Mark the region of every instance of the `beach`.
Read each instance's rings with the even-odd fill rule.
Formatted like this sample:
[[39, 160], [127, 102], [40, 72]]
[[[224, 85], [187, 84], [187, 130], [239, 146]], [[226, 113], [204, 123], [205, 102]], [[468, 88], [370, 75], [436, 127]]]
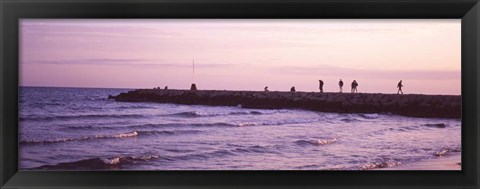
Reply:
[[378, 169], [381, 170], [461, 170], [461, 156], [460, 152], [455, 154], [449, 155], [448, 156], [440, 157], [433, 159], [423, 160], [421, 161], [404, 164], [392, 167]]

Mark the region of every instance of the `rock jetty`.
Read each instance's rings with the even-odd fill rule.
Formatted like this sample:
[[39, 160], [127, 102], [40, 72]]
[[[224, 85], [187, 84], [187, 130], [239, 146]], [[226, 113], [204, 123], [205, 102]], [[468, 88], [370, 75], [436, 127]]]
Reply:
[[431, 95], [409, 94], [402, 95], [394, 94], [364, 93], [328, 93], [308, 92], [244, 91], [199, 90], [194, 91], [188, 90], [137, 89], [114, 96], [109, 96], [109, 99], [113, 99], [122, 102], [145, 102], [170, 103], [192, 105], [231, 106], [240, 106], [244, 108], [269, 109], [300, 109], [323, 112], [350, 113], [390, 113], [412, 117], [437, 118], [461, 118], [461, 96], [455, 95]]

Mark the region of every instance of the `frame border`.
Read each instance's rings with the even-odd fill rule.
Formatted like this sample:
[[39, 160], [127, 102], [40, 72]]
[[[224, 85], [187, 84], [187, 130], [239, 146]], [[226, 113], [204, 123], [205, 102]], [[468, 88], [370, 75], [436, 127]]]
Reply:
[[[476, 0], [297, 0], [245, 0], [241, 1], [229, 0], [96, 0], [0, 0], [0, 160], [0, 188], [155, 188], [159, 187], [180, 188], [362, 188], [479, 188], [480, 152], [479, 112], [480, 102], [480, 61], [479, 56], [480, 48], [480, 3]], [[17, 171], [18, 148], [18, 106], [19, 22], [20, 18], [216, 18], [220, 19], [231, 18], [301, 19], [322, 18], [388, 18], [392, 19], [407, 18], [461, 18], [462, 71], [462, 171]]]

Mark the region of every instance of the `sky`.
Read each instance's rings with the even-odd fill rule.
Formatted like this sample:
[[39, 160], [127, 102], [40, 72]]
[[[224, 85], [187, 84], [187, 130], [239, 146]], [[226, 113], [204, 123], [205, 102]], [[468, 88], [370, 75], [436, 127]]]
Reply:
[[[20, 24], [20, 86], [82, 87], [107, 88], [150, 88], [167, 86], [171, 89], [188, 89], [194, 81], [199, 89], [212, 90], [263, 90], [266, 85], [272, 91], [288, 91], [293, 86], [299, 91], [319, 91], [319, 79], [324, 80], [324, 92], [338, 92], [338, 82], [341, 78], [345, 84], [343, 91], [350, 91], [349, 86], [354, 79], [359, 83], [358, 91], [366, 93], [397, 93], [397, 82], [403, 80], [403, 91], [408, 94], [446, 94], [461, 95], [461, 19], [280, 19], [223, 19], [219, 20], [209, 19], [21, 19]], [[192, 64], [195, 60], [195, 76], [193, 76]]]

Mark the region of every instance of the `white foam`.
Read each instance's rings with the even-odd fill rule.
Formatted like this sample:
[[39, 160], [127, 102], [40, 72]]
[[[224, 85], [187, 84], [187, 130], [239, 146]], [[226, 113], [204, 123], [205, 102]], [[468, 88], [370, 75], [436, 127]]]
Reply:
[[136, 131], [128, 133], [123, 133], [114, 135], [115, 138], [123, 138], [130, 137], [134, 137], [138, 136], [138, 132]]
[[109, 164], [114, 165], [120, 163], [120, 158], [116, 157], [117, 158], [110, 158], [112, 159], [105, 158], [100, 159], [106, 164]]

